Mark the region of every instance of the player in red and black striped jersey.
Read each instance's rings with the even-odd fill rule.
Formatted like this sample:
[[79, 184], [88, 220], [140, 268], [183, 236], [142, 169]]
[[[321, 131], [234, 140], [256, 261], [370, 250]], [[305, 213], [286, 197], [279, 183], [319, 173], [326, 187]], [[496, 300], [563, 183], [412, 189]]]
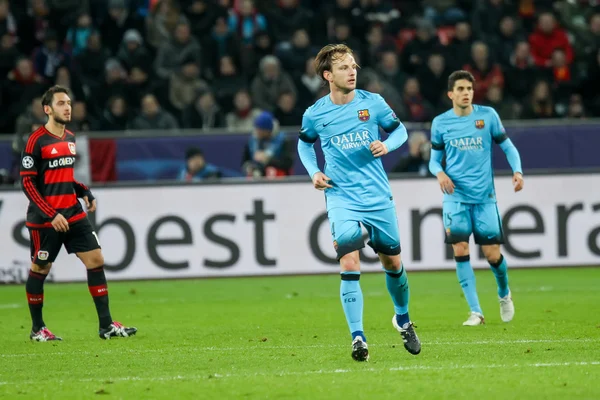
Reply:
[[38, 341], [62, 340], [47, 329], [42, 317], [43, 297], [43, 284], [63, 244], [68, 253], [75, 253], [87, 268], [88, 286], [96, 307], [99, 319], [99, 334], [102, 339], [108, 339], [112, 337], [127, 337], [136, 333], [138, 329], [125, 327], [111, 318], [109, 307], [107, 285], [104, 269], [104, 260], [98, 238], [78, 199], [83, 198], [89, 213], [96, 210], [96, 201], [89, 188], [74, 179], [74, 165], [76, 158], [75, 135], [64, 128], [71, 118], [71, 102], [66, 88], [55, 86], [47, 91], [42, 98], [42, 104], [48, 117], [48, 122], [30, 135], [21, 158], [21, 168], [22, 188], [30, 202], [28, 207], [26, 224], [30, 233], [30, 244], [32, 264], [26, 286], [26, 290], [32, 321], [31, 339]]

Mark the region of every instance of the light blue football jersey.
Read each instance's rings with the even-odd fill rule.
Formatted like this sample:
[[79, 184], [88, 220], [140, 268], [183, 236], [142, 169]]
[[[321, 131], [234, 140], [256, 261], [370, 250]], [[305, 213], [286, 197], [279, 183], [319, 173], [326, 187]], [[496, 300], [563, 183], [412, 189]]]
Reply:
[[459, 202], [475, 204], [496, 202], [492, 158], [492, 147], [494, 142], [499, 144], [508, 139], [505, 130], [497, 113], [493, 108], [479, 105], [473, 105], [473, 111], [470, 115], [462, 117], [456, 115], [453, 108], [433, 119], [431, 130], [431, 141], [433, 150], [441, 150], [445, 152], [446, 165], [444, 171], [455, 184], [454, 194], [444, 194], [444, 201]]
[[325, 161], [324, 174], [332, 179], [330, 183], [333, 187], [325, 190], [327, 210], [338, 207], [361, 211], [385, 209], [394, 206], [391, 190], [381, 159], [373, 156], [369, 148], [372, 141], [381, 140], [380, 127], [389, 134], [402, 125], [392, 110], [380, 95], [361, 90], [355, 90], [355, 98], [345, 105], [337, 105], [332, 102], [329, 95], [322, 97], [304, 113], [299, 139], [310, 144], [320, 139]]

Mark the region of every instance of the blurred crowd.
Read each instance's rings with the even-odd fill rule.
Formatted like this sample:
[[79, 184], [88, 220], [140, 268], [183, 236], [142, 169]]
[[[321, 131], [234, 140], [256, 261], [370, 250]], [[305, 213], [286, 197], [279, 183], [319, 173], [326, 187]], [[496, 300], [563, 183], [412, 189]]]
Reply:
[[28, 133], [46, 121], [38, 97], [52, 83], [70, 87], [73, 99], [72, 131], [141, 129], [222, 128], [249, 132], [261, 111], [270, 111], [281, 126], [299, 126], [304, 109], [328, 91], [312, 68], [313, 57], [322, 45], [332, 42], [345, 42], [355, 50], [360, 67], [358, 87], [380, 93], [403, 121], [426, 122], [449, 107], [446, 91], [446, 77], [455, 69], [469, 69], [477, 79], [475, 102], [496, 107], [502, 119], [577, 118], [600, 116], [600, 11], [593, 0], [425, 0], [421, 1], [347, 0], [112, 0], [0, 0], [0, 101], [4, 112], [0, 116], [0, 133]]

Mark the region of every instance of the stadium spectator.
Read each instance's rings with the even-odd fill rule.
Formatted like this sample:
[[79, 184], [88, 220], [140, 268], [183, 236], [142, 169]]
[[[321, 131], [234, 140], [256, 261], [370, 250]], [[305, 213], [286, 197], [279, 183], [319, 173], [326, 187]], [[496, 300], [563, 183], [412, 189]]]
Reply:
[[512, 100], [504, 96], [503, 89], [499, 86], [493, 85], [488, 88], [485, 99], [480, 103], [487, 106], [493, 107], [502, 120], [509, 120], [516, 119], [522, 110], [521, 107]]
[[241, 0], [239, 3], [239, 8], [233, 7], [229, 16], [228, 24], [230, 32], [235, 33], [241, 40], [243, 45], [250, 45], [253, 41], [255, 32], [261, 30], [267, 30], [267, 21], [263, 14], [262, 14], [256, 10], [253, 0]]
[[48, 31], [45, 36], [43, 45], [36, 50], [33, 57], [35, 72], [50, 82], [54, 79], [57, 69], [61, 66], [70, 67], [70, 55], [61, 48], [57, 33], [52, 31]]
[[233, 110], [233, 98], [238, 91], [246, 86], [246, 81], [238, 69], [233, 57], [227, 55], [220, 58], [219, 63], [219, 69], [214, 81], [213, 80], [212, 88], [218, 103], [225, 114]]
[[15, 45], [15, 38], [9, 34], [3, 34], [0, 39], [0, 76], [5, 77], [8, 73], [14, 66], [16, 62], [21, 56], [21, 55], [18, 49]]
[[186, 164], [179, 174], [178, 180], [185, 182], [196, 182], [209, 179], [217, 179], [222, 177], [222, 174], [218, 167], [212, 164], [206, 162], [203, 151], [199, 148], [195, 147], [191, 147], [186, 150], [185, 159]]
[[183, 127], [189, 129], [193, 128], [206, 130], [225, 127], [225, 119], [222, 111], [216, 101], [213, 93], [209, 91], [204, 92], [199, 94], [192, 104], [191, 104], [184, 110], [183, 117]]
[[300, 28], [294, 32], [290, 43], [282, 42], [276, 50], [276, 55], [281, 61], [282, 68], [292, 75], [296, 75], [304, 69], [304, 61], [312, 56], [316, 55], [317, 50], [311, 45], [310, 38], [306, 29]]
[[437, 37], [434, 25], [429, 20], [418, 20], [416, 30], [416, 35], [411, 41], [407, 43], [402, 52], [402, 61], [401, 63], [405, 71], [409, 74], [415, 74], [427, 61], [429, 55], [440, 48], [441, 44], [438, 37]]
[[524, 107], [521, 118], [526, 119], [556, 118], [557, 116], [550, 86], [548, 82], [544, 80], [540, 80], [535, 85], [531, 97]]
[[102, 113], [98, 128], [101, 131], [122, 131], [127, 129], [129, 118], [127, 104], [124, 98], [120, 96], [111, 97]]
[[392, 172], [401, 173], [411, 172], [424, 176], [431, 175], [428, 168], [430, 154], [431, 144], [426, 134], [421, 131], [415, 131], [410, 133], [408, 140], [408, 144], [409, 152], [401, 157], [396, 165], [392, 168]]
[[263, 112], [258, 116], [254, 122], [254, 131], [245, 147], [242, 162], [242, 171], [249, 177], [277, 177], [290, 175], [293, 164], [295, 151], [295, 147], [291, 141], [285, 137], [285, 133], [279, 131], [279, 125], [270, 112]]
[[414, 122], [424, 122], [429, 121], [434, 117], [433, 108], [421, 94], [419, 83], [417, 79], [411, 77], [406, 82], [403, 93], [403, 104], [406, 111], [405, 112], [404, 120]]
[[309, 57], [304, 63], [304, 70], [299, 76], [295, 77], [294, 82], [297, 89], [297, 103], [300, 108], [305, 109], [312, 104], [316, 97], [319, 90], [324, 87], [323, 81], [316, 73], [314, 66], [315, 57]]
[[[41, 125], [45, 124], [47, 120], [47, 117], [45, 113], [41, 104], [41, 96], [32, 99], [31, 103], [23, 113], [19, 115], [16, 121], [16, 125], [15, 130], [18, 136], [24, 134], [30, 134], [32, 125], [36, 124]], [[18, 149], [22, 150], [21, 145]], [[24, 145], [25, 142], [21, 143]]]
[[[310, 29], [311, 26], [315, 26], [317, 25], [312, 23], [314, 16], [313, 12], [307, 9], [297, 0], [281, 0], [279, 8], [274, 10], [267, 15], [267, 18], [272, 26], [272, 29], [276, 37], [278, 37], [280, 41], [289, 41], [298, 30]], [[315, 33], [310, 36], [315, 36]]]
[[199, 93], [209, 90], [209, 84], [200, 78], [200, 72], [199, 67], [195, 60], [191, 57], [183, 61], [177, 70], [171, 75], [169, 85], [169, 100], [171, 104], [177, 111], [181, 112], [191, 104], [196, 98]]
[[529, 40], [531, 47], [531, 51], [537, 66], [542, 67], [551, 67], [552, 52], [558, 48], [563, 49], [566, 55], [567, 64], [571, 64], [573, 60], [573, 50], [566, 33], [558, 24], [554, 15], [550, 12], [545, 12], [539, 15], [537, 26], [534, 32], [529, 36]]
[[98, 32], [93, 32], [88, 38], [87, 47], [78, 56], [74, 58], [73, 72], [78, 76], [82, 84], [88, 88], [89, 92], [97, 93], [101, 88], [102, 83], [105, 77], [104, 72], [105, 65], [110, 55], [109, 51], [103, 46], [102, 38]]
[[497, 62], [504, 68], [510, 65], [510, 59], [518, 43], [526, 38], [517, 27], [517, 22], [514, 17], [510, 15], [505, 15], [500, 21], [499, 32], [490, 39], [485, 41], [488, 45], [493, 53], [493, 59]]
[[273, 111], [279, 95], [284, 92], [291, 92], [296, 94], [296, 90], [293, 82], [288, 74], [281, 70], [280, 61], [274, 56], [270, 55], [264, 57], [260, 62], [260, 72], [254, 79], [251, 86], [251, 92], [253, 96], [254, 104], [258, 107], [264, 110]]
[[202, 49], [205, 62], [205, 73], [211, 77], [217, 75], [220, 67], [219, 62], [224, 56], [236, 57], [236, 62], [240, 62], [238, 58], [241, 49], [239, 41], [235, 34], [229, 31], [225, 16], [219, 16], [216, 20], [212, 29], [212, 33], [202, 38]]
[[185, 60], [193, 60], [199, 65], [201, 65], [201, 50], [198, 42], [195, 38], [191, 36], [190, 27], [187, 22], [181, 22], [176, 25], [173, 39], [163, 43], [159, 48], [155, 62], [155, 72], [157, 76], [164, 79], [168, 79], [182, 63]]
[[131, 29], [125, 32], [124, 36], [116, 55], [117, 58], [125, 69], [129, 71], [136, 66], [146, 66], [152, 64], [152, 59], [149, 52], [144, 45], [143, 37], [141, 35], [136, 29]]
[[255, 120], [261, 112], [261, 110], [253, 107], [252, 100], [249, 93], [245, 88], [237, 92], [234, 97], [234, 110], [226, 115], [226, 125], [229, 131], [244, 132], [251, 132], [253, 128]]
[[396, 52], [387, 50], [381, 53], [381, 61], [376, 69], [379, 75], [382, 79], [384, 83], [399, 88], [404, 87], [406, 80], [408, 77], [400, 68], [398, 56]]
[[449, 107], [447, 93], [447, 79], [451, 72], [446, 66], [446, 62], [442, 54], [437, 53], [433, 53], [428, 58], [426, 66], [420, 69], [417, 77], [423, 96], [432, 106], [435, 110], [448, 109]]
[[132, 13], [127, 9], [127, 0], [107, 0], [107, 16], [104, 18], [99, 27], [103, 42], [111, 55], [116, 55], [121, 47], [123, 39], [130, 30], [138, 28], [140, 24]]
[[475, 42], [472, 46], [472, 62], [462, 68], [472, 73], [476, 82], [473, 101], [475, 103], [480, 103], [486, 96], [488, 88], [493, 85], [501, 87], [504, 87], [504, 78], [502, 70], [498, 64], [494, 64], [490, 57], [488, 46], [482, 42]]
[[280, 94], [274, 116], [281, 126], [300, 126], [302, 121], [302, 116], [305, 110], [302, 110], [297, 106], [296, 97], [293, 92], [284, 92]]
[[454, 70], [462, 69], [465, 65], [472, 61], [472, 45], [474, 41], [471, 30], [471, 26], [465, 21], [455, 24], [455, 34], [449, 45], [447, 47], [447, 54], [446, 58], [451, 69]]
[[146, 94], [141, 101], [141, 112], [132, 122], [131, 129], [144, 130], [161, 130], [165, 131], [178, 129], [179, 127], [177, 121], [173, 115], [162, 109], [156, 97], [152, 94]]
[[505, 73], [506, 93], [515, 99], [521, 100], [529, 96], [532, 90], [539, 69], [535, 66], [535, 62], [530, 52], [530, 44], [526, 41], [520, 41], [516, 46], [515, 50], [511, 56], [510, 61], [510, 65], [506, 68]]
[[83, 52], [87, 48], [89, 36], [93, 33], [92, 21], [90, 15], [84, 12], [79, 15], [76, 22], [76, 26], [69, 29], [66, 36], [66, 44], [71, 51], [71, 54], [75, 57]]
[[424, 15], [426, 18], [430, 20], [438, 26], [445, 25], [449, 25], [465, 19], [466, 15], [462, 9], [458, 7], [456, 0], [423, 0], [423, 5], [425, 6]]
[[491, 43], [500, 35], [511, 37], [514, 30], [515, 21], [512, 17], [515, 13], [514, 7], [509, 1], [503, 0], [483, 0], [478, 2], [470, 18], [474, 33], [477, 38], [487, 43]]

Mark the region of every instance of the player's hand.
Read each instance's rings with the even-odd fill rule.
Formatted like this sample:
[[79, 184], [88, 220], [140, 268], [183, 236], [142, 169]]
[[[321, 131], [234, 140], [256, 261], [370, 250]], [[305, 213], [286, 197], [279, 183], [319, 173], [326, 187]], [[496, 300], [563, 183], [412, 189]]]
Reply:
[[440, 185], [441, 191], [446, 194], [452, 194], [454, 191], [455, 185], [445, 172], [439, 172], [437, 176], [438, 181]]
[[312, 178], [314, 187], [318, 190], [324, 190], [327, 188], [332, 188], [332, 187], [328, 182], [332, 180], [322, 172], [318, 172], [312, 176], [314, 177]]
[[92, 200], [92, 201], [90, 204], [88, 197], [89, 196], [84, 196], [83, 199], [86, 205], [88, 212], [94, 212], [96, 209], [96, 199]]
[[51, 223], [54, 229], [58, 232], [66, 232], [69, 230], [69, 226], [67, 221], [63, 215], [59, 213], [56, 216], [52, 221]]
[[515, 193], [516, 192], [518, 192], [522, 190], [524, 185], [524, 182], [523, 177], [521, 173], [517, 172], [518, 173], [514, 173], [512, 181], [513, 183]]
[[374, 157], [379, 157], [384, 155], [388, 153], [388, 149], [386, 145], [382, 142], [378, 140], [376, 140], [370, 144], [370, 149]]

